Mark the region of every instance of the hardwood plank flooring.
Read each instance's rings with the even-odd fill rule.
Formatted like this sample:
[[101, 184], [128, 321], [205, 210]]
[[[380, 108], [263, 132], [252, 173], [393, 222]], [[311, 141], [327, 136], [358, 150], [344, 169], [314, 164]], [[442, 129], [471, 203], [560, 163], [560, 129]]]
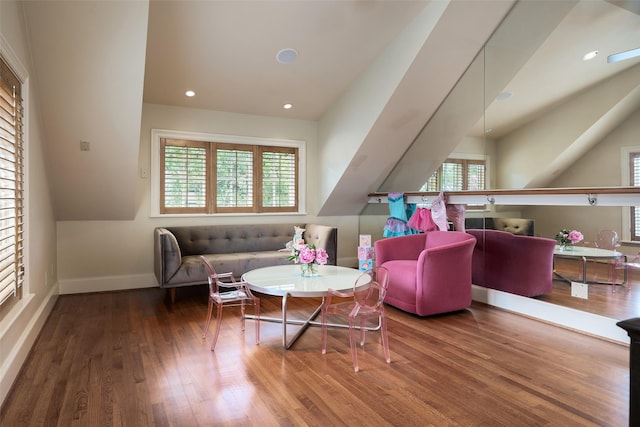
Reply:
[[[60, 296], [25, 365], [0, 412], [0, 425], [5, 426], [321, 426], [356, 425], [379, 426], [624, 426], [628, 425], [629, 385], [629, 347], [577, 333], [476, 303], [470, 309], [445, 315], [421, 318], [388, 307], [388, 325], [392, 363], [386, 365], [377, 333], [369, 333], [366, 347], [358, 349], [361, 372], [353, 373], [347, 330], [329, 329], [327, 355], [320, 355], [320, 328], [310, 328], [288, 352], [282, 348], [280, 324], [262, 322], [262, 344], [255, 346], [254, 321], [247, 321], [247, 331], [241, 332], [238, 309], [226, 308], [216, 352], [209, 351], [210, 343], [200, 340], [206, 312], [206, 288], [180, 289], [175, 306], [169, 306], [161, 289]], [[280, 299], [261, 295], [263, 315], [279, 315]], [[289, 299], [292, 310], [308, 313], [319, 300]]]
[[[628, 268], [628, 282], [626, 286], [613, 286], [609, 284], [597, 283], [610, 281], [608, 266], [603, 263], [589, 262], [587, 271], [589, 294], [588, 300], [571, 296], [571, 286], [568, 282], [558, 279], [554, 281], [552, 293], [538, 298], [544, 301], [620, 320], [640, 317], [640, 270]], [[582, 274], [582, 264], [580, 260], [564, 259], [556, 259], [556, 271], [566, 277], [579, 281]], [[616, 281], [622, 281], [623, 274], [621, 270], [616, 270]]]

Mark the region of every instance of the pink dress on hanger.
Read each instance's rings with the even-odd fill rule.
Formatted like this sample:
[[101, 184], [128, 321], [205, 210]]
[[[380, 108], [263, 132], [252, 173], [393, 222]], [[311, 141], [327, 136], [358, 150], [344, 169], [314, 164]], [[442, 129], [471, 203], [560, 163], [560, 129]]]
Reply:
[[422, 207], [417, 207], [415, 211], [412, 215], [407, 224], [407, 225], [413, 229], [425, 232], [430, 231], [438, 230], [438, 227], [432, 218], [432, 213], [430, 209]]

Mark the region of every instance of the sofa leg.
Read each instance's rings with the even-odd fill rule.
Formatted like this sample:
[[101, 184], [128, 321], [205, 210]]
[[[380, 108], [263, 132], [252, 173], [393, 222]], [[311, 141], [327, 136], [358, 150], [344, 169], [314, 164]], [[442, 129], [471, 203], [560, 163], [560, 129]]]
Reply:
[[170, 303], [172, 306], [175, 302], [176, 298], [177, 288], [173, 287], [169, 289]]

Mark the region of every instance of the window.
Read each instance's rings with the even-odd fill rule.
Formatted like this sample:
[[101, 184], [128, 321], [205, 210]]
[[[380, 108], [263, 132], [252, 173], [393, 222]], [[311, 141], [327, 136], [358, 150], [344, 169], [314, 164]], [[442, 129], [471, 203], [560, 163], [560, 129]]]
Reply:
[[0, 304], [17, 294], [18, 288], [22, 286], [24, 274], [23, 257], [23, 218], [24, 214], [23, 199], [23, 129], [22, 86], [20, 81], [4, 61], [0, 58]]
[[485, 160], [455, 159], [446, 159], [437, 171], [435, 171], [426, 183], [422, 187], [419, 191], [451, 191], [474, 190], [485, 190]]
[[[457, 159], [451, 158], [445, 160], [441, 166], [432, 175], [419, 191], [452, 191], [475, 190], [484, 190], [486, 178], [486, 161], [475, 159]], [[467, 204], [468, 209], [483, 209], [485, 205], [479, 205]]]
[[[629, 170], [630, 174], [629, 179], [630, 186], [635, 186], [640, 187], [640, 152], [631, 152], [629, 155]], [[631, 241], [640, 241], [640, 207], [636, 206], [632, 206], [630, 215]]]
[[190, 214], [292, 212], [297, 212], [299, 203], [298, 191], [299, 187], [299, 147], [228, 142], [217, 142], [186, 139], [160, 138], [160, 214]]

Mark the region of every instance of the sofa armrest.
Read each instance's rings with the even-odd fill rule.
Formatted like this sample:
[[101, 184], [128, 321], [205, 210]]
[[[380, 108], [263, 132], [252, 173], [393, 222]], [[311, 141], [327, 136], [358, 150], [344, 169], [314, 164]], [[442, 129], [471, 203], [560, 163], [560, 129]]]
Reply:
[[305, 228], [304, 237], [305, 243], [315, 245], [316, 248], [322, 248], [327, 252], [328, 258], [327, 264], [333, 265], [337, 265], [337, 228], [323, 225], [311, 224], [307, 224], [303, 226]]
[[155, 275], [160, 287], [164, 287], [168, 282], [176, 273], [180, 267], [182, 262], [181, 250], [174, 235], [168, 229], [157, 227], [154, 232], [154, 269]]
[[417, 260], [420, 254], [425, 248], [425, 244], [426, 234], [417, 234], [385, 238], [375, 241], [374, 245], [375, 251], [376, 265], [379, 266], [388, 261], [395, 260]]

